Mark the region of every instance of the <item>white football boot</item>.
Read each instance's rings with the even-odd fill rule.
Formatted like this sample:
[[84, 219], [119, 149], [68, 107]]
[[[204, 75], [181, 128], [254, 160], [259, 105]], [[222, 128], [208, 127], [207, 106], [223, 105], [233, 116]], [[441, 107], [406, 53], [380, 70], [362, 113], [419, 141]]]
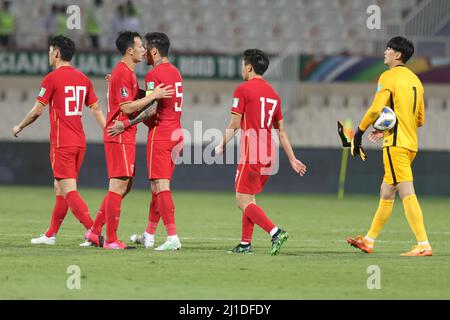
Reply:
[[181, 249], [181, 243], [178, 237], [174, 238], [172, 238], [168, 237], [166, 241], [160, 246], [156, 248], [155, 247], [155, 251], [173, 251]]
[[41, 237], [31, 239], [31, 243], [34, 244], [38, 244], [55, 245], [56, 243], [56, 237], [52, 236], [53, 237], [48, 237], [44, 235], [39, 236]]

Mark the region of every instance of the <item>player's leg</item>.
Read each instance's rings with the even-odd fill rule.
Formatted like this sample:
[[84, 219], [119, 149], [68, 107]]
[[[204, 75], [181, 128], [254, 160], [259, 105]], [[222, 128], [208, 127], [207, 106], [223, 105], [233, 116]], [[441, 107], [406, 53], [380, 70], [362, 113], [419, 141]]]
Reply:
[[149, 206], [149, 213], [147, 227], [142, 235], [135, 234], [131, 235], [130, 240], [134, 243], [139, 244], [143, 244], [146, 248], [150, 248], [154, 246], [155, 239], [155, 235], [158, 224], [161, 217], [158, 210], [156, 208], [156, 199], [157, 197], [156, 188], [153, 183], [150, 182], [151, 186], [151, 190], [152, 194], [151, 199]]
[[[102, 229], [106, 222], [105, 213], [105, 209], [109, 193], [110, 192], [108, 192], [103, 200], [101, 205], [98, 211], [94, 221], [93, 226], [90, 230], [91, 232], [86, 235], [86, 240], [90, 241], [91, 242], [93, 241], [95, 245], [101, 246], [101, 241], [102, 243], [103, 238], [101, 235]], [[122, 199], [128, 194], [131, 189], [133, 184], [133, 180], [131, 179], [128, 184], [124, 194], [122, 197]], [[100, 243], [97, 244], [98, 239], [100, 236], [101, 240]]]
[[144, 235], [147, 239], [149, 244], [154, 241], [154, 233], [161, 217], [168, 236], [166, 241], [160, 246], [154, 249], [158, 251], [175, 250], [181, 249], [181, 243], [177, 233], [175, 221], [175, 208], [170, 187], [170, 181], [173, 175], [176, 159], [181, 151], [179, 141], [157, 141], [157, 144], [150, 140], [147, 146], [147, 157], [148, 177], [151, 182], [152, 196], [152, 201], [150, 205], [148, 226]]
[[255, 196], [247, 194], [236, 193], [236, 204], [238, 208], [242, 211], [242, 220], [241, 241], [237, 246], [230, 250], [230, 252], [235, 253], [244, 253], [244, 254], [252, 252], [252, 247], [251, 245], [254, 228], [254, 223], [245, 213], [245, 208], [250, 204], [256, 204]]
[[120, 219], [122, 201], [125, 196], [130, 190], [133, 182], [135, 163], [135, 145], [131, 144], [105, 143], [105, 154], [109, 179], [109, 190], [105, 202], [105, 209], [104, 207], [106, 230], [106, 240], [103, 246], [106, 249], [125, 249], [132, 248], [117, 239], [117, 231]]
[[51, 222], [50, 226], [45, 235], [48, 237], [56, 237], [62, 223], [68, 211], [68, 204], [64, 196], [64, 194], [59, 188], [56, 180], [54, 180], [54, 186], [56, 197], [55, 203], [52, 214]]
[[396, 189], [393, 185], [383, 182], [380, 189], [380, 199], [378, 207], [376, 211], [370, 228], [368, 232], [364, 237], [360, 235], [353, 238], [348, 238], [347, 241], [349, 244], [367, 253], [372, 253], [373, 251], [375, 241], [387, 222], [391, 215], [393, 208], [396, 191]]
[[412, 164], [417, 153], [407, 149], [398, 147], [393, 147], [389, 149], [392, 160], [393, 173], [395, 173], [399, 195], [402, 200], [406, 217], [411, 228], [416, 237], [418, 244], [413, 250], [401, 255], [410, 256], [431, 256], [432, 252], [425, 229], [423, 218], [423, 214], [415, 193], [413, 182]]
[[129, 191], [129, 186], [132, 182], [132, 177], [118, 177], [116, 178], [111, 178], [109, 182], [109, 189], [108, 194], [105, 205], [106, 236], [106, 242], [104, 246], [106, 248], [112, 248], [123, 249], [122, 246], [127, 247], [123, 243], [118, 240], [117, 235], [117, 231], [120, 219], [121, 209], [121, 205], [123, 198]]
[[68, 205], [72, 212], [80, 223], [88, 230], [93, 226], [93, 222], [90, 216], [88, 208], [85, 202], [77, 190], [77, 184], [76, 179], [72, 178], [67, 179], [56, 179], [59, 187], [65, 195]]
[[160, 246], [154, 249], [158, 251], [177, 250], [181, 248], [181, 243], [177, 233], [175, 222], [175, 208], [170, 188], [170, 179], [157, 179], [152, 181], [156, 195], [155, 209], [159, 212], [164, 225], [168, 236], [166, 241]]
[[402, 182], [398, 184], [399, 195], [402, 200], [404, 208], [405, 215], [410, 226], [417, 240], [418, 244], [412, 251], [403, 254], [401, 255], [408, 256], [432, 256], [432, 249], [427, 236], [424, 223], [423, 214], [419, 202], [415, 193], [413, 182], [409, 181], [410, 182]]
[[236, 195], [237, 206], [240, 208], [243, 213], [243, 230], [244, 228], [244, 223], [247, 230], [243, 232], [243, 237], [246, 237], [248, 240], [248, 232], [250, 232], [250, 225], [247, 223], [248, 221], [254, 224], [256, 224], [269, 234], [272, 238], [272, 245], [271, 254], [274, 255], [278, 254], [281, 248], [281, 247], [288, 238], [288, 234], [286, 231], [279, 228], [272, 222], [266, 214], [263, 209], [256, 204], [255, 196], [250, 194], [241, 193], [237, 192]]
[[360, 235], [355, 237], [346, 239], [349, 244], [367, 253], [373, 253], [374, 243], [376, 239], [391, 215], [394, 203], [395, 195], [396, 193], [397, 175], [393, 166], [392, 156], [388, 147], [384, 147], [383, 150], [384, 178], [380, 190], [380, 200], [369, 231], [365, 236]]
[[370, 228], [364, 239], [369, 242], [369, 246], [373, 248], [374, 242], [375, 241], [389, 219], [392, 213], [393, 209], [395, 196], [397, 189], [392, 185], [383, 182], [380, 189], [380, 199], [378, 207], [376, 211]]
[[54, 186], [56, 197], [51, 219], [50, 226], [44, 235], [40, 237], [31, 239], [31, 244], [47, 244], [52, 245], [56, 243], [56, 236], [65, 217], [68, 211], [68, 205], [63, 193], [59, 188], [56, 180], [54, 180]]

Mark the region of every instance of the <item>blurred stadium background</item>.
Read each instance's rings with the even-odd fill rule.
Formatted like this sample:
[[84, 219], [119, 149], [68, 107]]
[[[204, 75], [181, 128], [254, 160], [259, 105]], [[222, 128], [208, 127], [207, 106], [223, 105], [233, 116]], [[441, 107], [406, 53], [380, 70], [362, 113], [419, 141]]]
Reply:
[[[160, 31], [168, 34], [172, 43], [172, 60], [179, 68], [185, 80], [182, 125], [192, 133], [192, 149], [209, 143], [193, 133], [194, 121], [202, 121], [202, 127], [224, 129], [229, 122], [229, 108], [234, 88], [240, 81], [240, 54], [246, 48], [257, 47], [271, 54], [272, 60], [267, 74], [282, 97], [287, 128], [299, 158], [309, 166], [307, 177], [299, 179], [292, 172], [282, 154], [280, 173], [271, 179], [266, 191], [337, 193], [342, 150], [336, 131], [336, 120], [350, 118], [356, 126], [371, 102], [379, 75], [384, 71], [383, 52], [388, 38], [400, 34], [412, 39], [416, 46], [416, 55], [407, 65], [424, 81], [426, 96], [426, 126], [420, 130], [420, 153], [415, 163], [416, 187], [419, 194], [450, 195], [450, 138], [447, 131], [450, 115], [450, 0], [432, 0], [213, 0], [55, 1], [45, 0], [3, 1], [0, 22], [1, 49], [0, 54], [0, 185], [50, 185], [52, 180], [48, 157], [48, 140], [49, 128], [48, 113], [24, 131], [19, 140], [12, 137], [11, 129], [33, 105], [43, 75], [49, 71], [47, 59], [47, 39], [53, 34], [65, 33], [76, 41], [78, 51], [74, 64], [91, 77], [102, 106], [106, 110], [106, 83], [103, 78], [120, 58], [114, 50], [115, 33], [123, 29], [134, 29], [142, 33]], [[178, 165], [173, 184], [174, 189], [233, 190], [235, 165]], [[80, 178], [80, 186], [106, 187], [107, 180], [101, 133], [90, 115], [85, 112], [84, 123], [89, 145]], [[364, 144], [369, 150], [366, 164], [350, 158], [346, 186], [347, 192], [377, 192], [383, 171], [379, 145], [370, 145], [366, 139]], [[145, 159], [146, 127], [139, 126], [136, 187], [147, 187]], [[66, 30], [67, 7], [74, 4], [81, 8], [81, 30]], [[381, 29], [371, 30], [367, 26], [367, 19], [373, 14], [367, 8], [376, 4], [381, 10]], [[148, 66], [139, 65], [138, 74], [142, 82]]]

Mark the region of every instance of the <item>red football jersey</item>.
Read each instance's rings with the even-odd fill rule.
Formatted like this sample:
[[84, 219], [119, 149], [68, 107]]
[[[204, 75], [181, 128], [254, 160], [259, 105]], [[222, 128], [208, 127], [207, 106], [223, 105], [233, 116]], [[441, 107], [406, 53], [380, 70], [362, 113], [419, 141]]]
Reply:
[[281, 109], [281, 99], [271, 85], [265, 80], [261, 78], [254, 78], [241, 84], [235, 89], [233, 96], [233, 103], [231, 108], [231, 112], [241, 115], [241, 128], [242, 132], [241, 141], [241, 157], [240, 162], [260, 164], [266, 165], [270, 163], [273, 154], [272, 149], [273, 148], [271, 131], [272, 127], [277, 128], [277, 122], [283, 119]]
[[108, 104], [106, 124], [104, 132], [104, 142], [113, 142], [127, 144], [135, 144], [136, 140], [136, 134], [137, 130], [136, 126], [130, 126], [122, 133], [114, 137], [110, 137], [107, 133], [107, 128], [114, 124], [114, 120], [118, 120], [122, 121], [129, 117], [121, 111], [120, 106], [124, 103], [133, 101], [137, 99], [139, 88], [137, 78], [135, 72], [126, 65], [126, 63], [121, 61], [115, 67], [111, 74], [108, 85]]
[[91, 82], [87, 76], [72, 66], [63, 66], [54, 70], [45, 76], [42, 82], [40, 92], [36, 100], [46, 105], [50, 104], [49, 110], [50, 116], [50, 144], [56, 148], [69, 146], [76, 147], [85, 147], [86, 143], [85, 136], [81, 120], [83, 105], [89, 106], [98, 101]]
[[[172, 85], [172, 89], [175, 89], [175, 94], [170, 98], [162, 99], [158, 100], [157, 113], [152, 117], [144, 122], [149, 128], [149, 140], [171, 140], [173, 131], [181, 128], [181, 119], [183, 99], [183, 81], [178, 69], [170, 63], [162, 63], [157, 66], [147, 73], [145, 78], [146, 90], [152, 90], [162, 82], [164, 87], [168, 85]], [[175, 140], [179, 140], [176, 135]]]

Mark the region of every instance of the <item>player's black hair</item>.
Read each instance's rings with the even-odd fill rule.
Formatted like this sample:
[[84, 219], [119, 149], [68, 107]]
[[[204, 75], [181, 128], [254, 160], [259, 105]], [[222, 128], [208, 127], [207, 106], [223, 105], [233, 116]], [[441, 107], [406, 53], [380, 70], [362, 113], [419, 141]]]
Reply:
[[161, 57], [167, 57], [169, 53], [170, 43], [169, 37], [164, 33], [158, 32], [153, 32], [151, 33], [147, 33], [144, 37], [147, 43], [147, 47], [150, 48], [154, 47], [158, 50]]
[[49, 42], [49, 46], [59, 49], [61, 57], [62, 60], [67, 61], [71, 61], [72, 58], [75, 51], [75, 43], [69, 38], [62, 35], [59, 35], [52, 37]]
[[411, 57], [414, 53], [414, 47], [413, 43], [409, 40], [403, 37], [399, 36], [398, 36], [389, 40], [388, 44], [387, 42], [387, 47], [401, 53], [401, 59], [403, 63], [406, 63]]
[[256, 74], [261, 75], [263, 75], [268, 68], [269, 64], [269, 60], [268, 55], [261, 50], [257, 49], [246, 49], [243, 54], [244, 58], [243, 57], [245, 66], [246, 65], [251, 64]]
[[140, 34], [138, 32], [128, 31], [124, 31], [120, 32], [116, 40], [116, 46], [119, 51], [122, 55], [123, 56], [126, 52], [129, 47], [133, 47], [134, 45], [134, 41], [135, 37], [137, 37], [142, 38]]

